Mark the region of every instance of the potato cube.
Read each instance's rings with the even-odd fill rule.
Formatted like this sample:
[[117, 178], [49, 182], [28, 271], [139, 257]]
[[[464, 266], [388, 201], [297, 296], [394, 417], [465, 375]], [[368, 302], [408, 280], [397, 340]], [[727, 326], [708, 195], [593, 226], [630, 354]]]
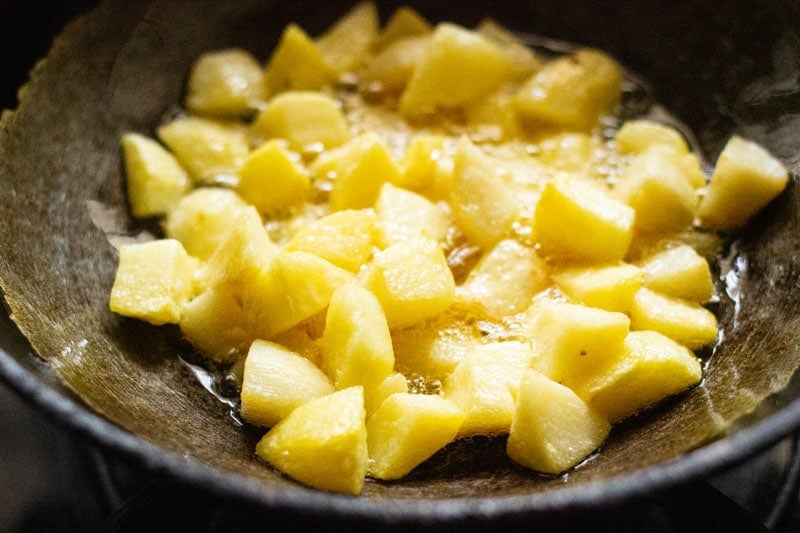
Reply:
[[558, 474], [572, 468], [600, 446], [610, 432], [610, 423], [583, 401], [570, 389], [533, 370], [528, 370], [522, 375], [507, 445], [507, 454], [515, 461], [522, 465], [544, 473]]
[[264, 78], [261, 66], [251, 54], [241, 49], [234, 48], [202, 54], [193, 64], [187, 84], [186, 108], [195, 113], [233, 119], [250, 117], [265, 98]]
[[182, 333], [192, 345], [212, 358], [216, 362], [224, 364], [234, 362], [245, 353], [253, 340], [252, 336], [246, 329], [245, 317], [241, 304], [238, 300], [236, 291], [229, 285], [221, 285], [208, 289], [184, 305], [179, 324]]
[[455, 284], [441, 248], [433, 241], [426, 239], [414, 239], [396, 244], [377, 254], [363, 276], [364, 286], [375, 294], [384, 309], [389, 326], [393, 329], [407, 327], [437, 316], [451, 304], [454, 298]]
[[405, 116], [414, 117], [434, 112], [439, 108], [457, 108], [473, 102], [495, 91], [510, 79], [510, 63], [502, 49], [490, 41], [476, 33], [453, 24], [441, 23], [436, 28], [425, 52], [417, 64], [399, 103], [399, 111]]
[[272, 140], [265, 143], [250, 153], [239, 170], [239, 180], [236, 190], [244, 199], [256, 207], [260, 212], [270, 215], [285, 212], [303, 202], [309, 194], [311, 187], [308, 173], [296, 157], [278, 140]]
[[438, 135], [425, 135], [421, 134], [416, 136], [411, 140], [401, 161], [402, 175], [398, 184], [403, 187], [424, 194], [428, 197], [434, 199], [447, 198], [452, 189], [453, 171], [453, 160], [446, 144], [446, 138]]
[[644, 274], [644, 285], [651, 290], [674, 297], [699, 303], [707, 302], [712, 296], [714, 288], [709, 265], [706, 259], [697, 253], [690, 245], [676, 245], [646, 258], [639, 264]]
[[385, 183], [381, 189], [375, 205], [375, 211], [378, 221], [378, 227], [379, 245], [384, 248], [405, 240], [421, 237], [425, 237], [440, 242], [444, 242], [451, 225], [449, 215], [441, 208], [426, 198], [413, 192], [394, 186], [390, 183]]
[[533, 127], [545, 127], [583, 131], [588, 131], [597, 125], [602, 114], [612, 111], [619, 101], [621, 93], [622, 71], [615, 61], [603, 52], [586, 48], [571, 55], [558, 58], [547, 63], [520, 88], [515, 97], [515, 108], [523, 124]]
[[611, 359], [617, 357], [621, 350], [630, 327], [630, 319], [624, 314], [574, 304], [551, 301], [537, 302], [530, 326], [531, 338], [534, 340], [536, 355], [531, 366], [553, 380], [570, 387], [574, 387], [607, 363]]
[[247, 207], [247, 203], [233, 191], [221, 188], [198, 188], [183, 197], [173, 211], [167, 216], [164, 226], [166, 236], [180, 241], [188, 253], [202, 260], [208, 259], [222, 242], [227, 238], [243, 210]]
[[265, 140], [279, 138], [287, 141], [290, 149], [301, 153], [319, 146], [327, 149], [339, 146], [347, 141], [350, 137], [347, 121], [339, 105], [329, 96], [317, 92], [289, 91], [272, 98], [265, 109], [259, 113], [252, 125], [253, 132]]
[[708, 187], [700, 202], [699, 215], [701, 225], [706, 228], [722, 231], [734, 231], [741, 228], [759, 211], [782, 192], [788, 183], [788, 172], [783, 163], [757, 144], [734, 135], [726, 145], [718, 159]]
[[386, 144], [375, 134], [370, 132], [363, 134], [344, 147], [334, 160], [329, 161], [333, 172], [333, 186], [330, 196], [330, 203], [333, 210], [368, 208], [374, 206], [376, 200], [384, 183], [399, 181], [401, 173], [399, 166], [392, 156]]
[[619, 130], [615, 138], [617, 147], [621, 153], [626, 154], [630, 153], [637, 154], [642, 153], [654, 146], [664, 146], [669, 147], [679, 154], [686, 154], [690, 151], [687, 142], [679, 131], [666, 125], [646, 119], [626, 121]]
[[368, 261], [372, 254], [373, 246], [377, 239], [376, 215], [370, 210], [345, 210], [336, 212], [321, 218], [315, 222], [298, 230], [284, 247], [286, 251], [302, 251], [315, 254], [339, 267], [352, 272], [357, 272]]
[[631, 312], [631, 328], [635, 330], [654, 330], [668, 337], [692, 350], [698, 349], [711, 343], [717, 338], [718, 326], [715, 315], [696, 303], [683, 300], [663, 295], [644, 287], [635, 296]]
[[429, 22], [412, 8], [405, 6], [401, 6], [394, 11], [374, 41], [374, 50], [381, 50], [394, 43], [400, 40], [416, 36], [424, 35], [432, 33], [433, 28]]
[[363, 401], [363, 392], [360, 387], [353, 387], [313, 400], [298, 408], [266, 434], [257, 444], [256, 452], [260, 457], [285, 474], [313, 488], [352, 495], [360, 494], [363, 486], [368, 460]]
[[625, 255], [632, 239], [635, 210], [614, 199], [601, 188], [592, 182], [575, 178], [564, 178], [549, 182], [545, 186], [534, 214], [534, 234], [545, 256], [558, 261], [594, 262], [599, 263], [620, 261]]
[[453, 211], [453, 215], [460, 228], [469, 239], [488, 250], [510, 232], [512, 224], [518, 216], [522, 206], [515, 191], [505, 182], [497, 170], [497, 164], [479, 148], [468, 141], [462, 140], [455, 155], [453, 175], [453, 185], [449, 201]]
[[188, 170], [194, 181], [203, 184], [226, 184], [235, 183], [237, 172], [249, 153], [249, 145], [245, 130], [237, 125], [193, 116], [183, 116], [157, 128], [157, 136], [172, 152], [183, 167]]
[[282, 332], [311, 317], [328, 306], [332, 294], [340, 286], [354, 280], [353, 275], [312, 254], [304, 252], [284, 252], [277, 255], [262, 272], [244, 287], [243, 304], [249, 330], [260, 338], [269, 339]]
[[398, 372], [392, 372], [382, 381], [376, 385], [372, 385], [364, 388], [365, 407], [367, 421], [385, 400], [394, 394], [401, 393], [409, 393], [407, 378], [402, 374]]
[[629, 313], [631, 308], [634, 296], [642, 285], [644, 276], [642, 270], [632, 264], [620, 263], [620, 264], [583, 267], [574, 267], [561, 270], [552, 275], [554, 282], [573, 302], [614, 312]]
[[459, 300], [479, 304], [494, 318], [500, 318], [523, 311], [529, 306], [534, 295], [546, 288], [548, 280], [547, 266], [538, 256], [533, 248], [526, 247], [514, 239], [507, 239], [501, 241], [484, 256], [470, 272], [466, 280], [457, 290]]
[[325, 374], [310, 361], [278, 344], [269, 341], [255, 340], [249, 349], [244, 367], [244, 378], [241, 391], [241, 416], [251, 424], [269, 427], [273, 426], [300, 406], [314, 399], [334, 393], [334, 387]]
[[699, 360], [690, 350], [661, 334], [653, 331], [631, 331], [626, 339], [621, 357], [609, 367], [582, 386], [577, 392], [584, 400], [602, 416], [613, 423], [620, 421], [661, 400], [685, 390], [699, 382], [702, 377], [702, 370]]
[[444, 383], [445, 397], [451, 401], [465, 413], [466, 417], [459, 431], [459, 436], [503, 434], [509, 431], [519, 383], [522, 375], [529, 366], [533, 357], [533, 351], [530, 344], [516, 341], [505, 341], [477, 345], [468, 352]]
[[370, 88], [375, 88], [385, 93], [394, 94], [402, 92], [407, 85], [419, 60], [425, 52], [430, 40], [427, 35], [403, 38], [392, 43], [383, 49], [374, 57], [370, 60], [363, 75]]
[[285, 29], [277, 46], [268, 61], [265, 72], [265, 84], [268, 97], [286, 91], [314, 91], [322, 88], [333, 79], [333, 74], [315, 43], [297, 24], [289, 24]]
[[172, 154], [154, 140], [136, 133], [126, 133], [122, 138], [128, 198], [133, 216], [139, 218], [162, 216], [173, 210], [182, 197], [191, 189], [192, 183], [187, 173]]
[[509, 30], [494, 20], [488, 18], [481, 21], [476, 28], [476, 32], [501, 47], [509, 60], [510, 68], [510, 77], [514, 80], [524, 80], [540, 69], [543, 63], [531, 48]]
[[396, 369], [410, 376], [421, 376], [430, 380], [443, 380], [452, 372], [470, 349], [480, 343], [479, 333], [470, 318], [446, 310], [442, 315], [433, 320], [428, 321], [406, 328], [392, 331]]
[[338, 20], [322, 35], [315, 41], [324, 61], [335, 74], [352, 71], [363, 61], [373, 41], [377, 37], [379, 29], [379, 19], [377, 9], [373, 2], [366, 1], [358, 4]]
[[636, 210], [634, 225], [635, 230], [642, 233], [657, 234], [676, 232], [691, 226], [697, 209], [698, 197], [681, 163], [681, 156], [671, 148], [662, 146], [654, 146], [634, 158], [630, 165], [624, 169], [614, 191], [618, 198]]
[[167, 323], [178, 323], [184, 303], [191, 297], [194, 287], [193, 278], [198, 265], [186, 252], [180, 242], [172, 239], [159, 240], [120, 246], [119, 251], [119, 263], [110, 297], [110, 310], [121, 315], [140, 319], [155, 325], [161, 325]]
[[359, 385], [366, 387], [375, 387], [389, 376], [394, 366], [394, 356], [391, 338], [385, 315], [376, 297], [369, 291], [354, 282], [339, 287], [332, 295], [328, 309], [323, 337], [323, 356], [322, 367], [331, 378], [338, 389]]
[[404, 476], [454, 439], [465, 415], [450, 401], [434, 395], [411, 394], [397, 393], [387, 398], [367, 422], [367, 444], [370, 462], [367, 472], [373, 477], [387, 480], [398, 479]]
[[242, 285], [250, 282], [268, 267], [273, 258], [280, 252], [280, 248], [270, 240], [259, 214], [253, 206], [246, 206], [231, 221], [231, 228], [226, 237], [217, 247], [207, 262], [203, 270], [202, 281], [207, 287], [223, 284], [232, 284], [239, 289]]

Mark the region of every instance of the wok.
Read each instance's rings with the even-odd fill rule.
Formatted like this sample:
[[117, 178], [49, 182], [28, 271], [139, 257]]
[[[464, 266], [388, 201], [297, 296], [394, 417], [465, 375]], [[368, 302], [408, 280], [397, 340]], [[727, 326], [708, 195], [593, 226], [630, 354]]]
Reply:
[[[323, 30], [348, 7], [349, 2], [198, 1], [190, 2], [106, 2], [65, 29], [20, 96], [20, 108], [3, 114], [0, 135], [0, 256], [0, 279], [10, 319], [0, 321], [0, 375], [15, 389], [54, 418], [115, 453], [180, 481], [273, 513], [323, 520], [327, 524], [357, 522], [388, 525], [474, 524], [592, 512], [645, 498], [733, 465], [800, 427], [800, 379], [793, 377], [800, 362], [800, 201], [795, 181], [800, 171], [800, 6], [795, 2], [582, 2], [408, 2], [431, 20], [450, 20], [471, 26], [488, 14], [513, 29], [606, 49], [650, 83], [654, 97], [694, 131], [703, 157], [712, 162], [732, 132], [764, 144], [788, 166], [793, 178], [787, 190], [741, 233], [729, 238], [721, 261], [718, 312], [723, 332], [719, 345], [704, 357], [707, 376], [698, 388], [617, 427], [596, 456], [564, 477], [539, 476], [505, 459], [502, 439], [478, 439], [449, 446], [399, 483], [368, 482], [361, 497], [353, 498], [310, 490], [276, 473], [255, 458], [252, 450], [260, 433], [237, 426], [229, 408], [201, 386], [192, 368], [179, 357], [188, 351], [175, 328], [157, 328], [110, 314], [106, 305], [117, 261], [113, 242], [143, 230], [128, 217], [118, 143], [122, 131], [149, 132], [176, 108], [191, 61], [203, 51], [236, 45], [265, 60], [287, 22], [297, 21], [313, 35]], [[380, 3], [384, 17], [401, 2]]]

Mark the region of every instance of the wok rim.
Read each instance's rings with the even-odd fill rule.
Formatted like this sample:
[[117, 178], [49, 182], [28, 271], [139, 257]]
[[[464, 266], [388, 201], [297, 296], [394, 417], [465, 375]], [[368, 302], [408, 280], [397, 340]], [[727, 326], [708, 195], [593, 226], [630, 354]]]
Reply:
[[[167, 451], [137, 436], [95, 413], [78, 398], [49, 386], [8, 352], [5, 345], [0, 345], [0, 377], [9, 387], [57, 425], [105, 450], [119, 455], [151, 474], [165, 473], [177, 480], [215, 495], [258, 506], [264, 510], [311, 513], [320, 516], [378, 521], [386, 525], [406, 523], [450, 523], [468, 520], [486, 521], [519, 515], [555, 515], [566, 512], [605, 510], [659, 495], [678, 486], [707, 477], [736, 465], [778, 442], [800, 428], [800, 398], [795, 399], [764, 419], [688, 452], [674, 459], [632, 472], [571, 486], [524, 495], [430, 499], [354, 497], [320, 491], [299, 484], [288, 490], [270, 491], [260, 481], [232, 472], [225, 472], [174, 452]], [[16, 327], [9, 324], [21, 338], [27, 342]]]

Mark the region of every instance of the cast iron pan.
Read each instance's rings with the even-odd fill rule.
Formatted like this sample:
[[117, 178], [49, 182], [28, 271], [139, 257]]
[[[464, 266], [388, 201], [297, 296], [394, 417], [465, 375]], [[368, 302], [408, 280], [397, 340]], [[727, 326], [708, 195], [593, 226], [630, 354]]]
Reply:
[[[729, 239], [719, 275], [728, 281], [717, 309], [723, 328], [722, 341], [706, 358], [706, 377], [701, 386], [616, 428], [597, 456], [564, 477], [539, 476], [505, 459], [502, 439], [478, 439], [448, 447], [399, 483], [368, 482], [360, 498], [333, 495], [304, 488], [261, 463], [252, 452], [259, 433], [236, 425], [227, 406], [205, 391], [178, 356], [187, 350], [175, 328], [156, 328], [111, 314], [106, 307], [118, 256], [109, 239], [141, 230], [127, 215], [118, 143], [122, 131], [148, 132], [177, 108], [190, 62], [202, 51], [240, 45], [265, 60], [287, 22], [296, 21], [314, 35], [345, 11], [348, 2], [107, 2], [66, 29], [20, 96], [20, 108], [3, 114], [0, 135], [0, 281], [12, 320], [0, 322], [0, 373], [9, 384], [53, 416], [111, 450], [176, 479], [272, 512], [344, 522], [357, 521], [395, 525], [477, 524], [517, 517], [556, 517], [637, 500], [722, 469], [771, 444], [800, 426], [800, 403], [792, 376], [800, 362], [800, 203], [795, 182], [800, 171], [800, 9], [795, 2], [581, 2], [410, 2], [431, 20], [451, 20], [470, 26], [489, 14], [513, 29], [604, 48], [651, 83], [656, 98], [696, 132], [703, 155], [712, 162], [734, 131], [763, 144], [784, 161], [794, 177], [789, 187], [746, 231]], [[384, 17], [400, 3], [388, 1], [380, 6]]]

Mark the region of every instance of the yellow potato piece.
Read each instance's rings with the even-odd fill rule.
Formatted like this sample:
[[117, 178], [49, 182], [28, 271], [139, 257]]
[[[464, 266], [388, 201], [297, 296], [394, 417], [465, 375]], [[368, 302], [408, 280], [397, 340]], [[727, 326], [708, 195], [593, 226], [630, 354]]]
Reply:
[[789, 175], [783, 163], [758, 144], [734, 135], [726, 145], [719, 157], [705, 194], [701, 200], [698, 213], [701, 225], [706, 228], [722, 231], [734, 231], [742, 227], [758, 212], [782, 192], [788, 183]]
[[432, 395], [398, 393], [389, 396], [367, 422], [367, 442], [370, 463], [368, 470], [369, 475], [378, 479], [388, 480], [401, 478], [454, 439], [465, 415], [451, 402], [438, 396]]
[[398, 372], [393, 372], [382, 381], [376, 385], [372, 385], [364, 387], [364, 395], [366, 415], [367, 421], [371, 417], [384, 401], [394, 394], [401, 393], [408, 393], [409, 391], [407, 379], [404, 375]]
[[128, 199], [133, 216], [137, 218], [145, 218], [155, 216], [162, 216], [173, 210], [183, 196], [191, 189], [192, 183], [187, 173], [180, 165], [175, 157], [155, 140], [136, 133], [126, 133], [122, 138]]
[[712, 296], [714, 290], [711, 272], [707, 260], [696, 252], [691, 246], [683, 244], [672, 247], [643, 259], [640, 264], [644, 277], [644, 285], [651, 290], [674, 297], [699, 303], [707, 302]]
[[653, 331], [631, 331], [625, 340], [624, 348], [619, 359], [580, 388], [577, 393], [601, 415], [613, 423], [620, 421], [668, 397], [681, 392], [698, 383], [702, 377], [702, 369], [699, 361], [690, 350], [661, 334]]
[[401, 6], [394, 11], [374, 41], [374, 48], [379, 51], [399, 40], [415, 36], [430, 34], [434, 30], [429, 22], [417, 12], [413, 9], [407, 6]]
[[266, 434], [257, 444], [256, 453], [280, 471], [302, 483], [317, 489], [353, 495], [359, 494], [363, 486], [368, 460], [362, 389], [358, 387], [351, 387], [309, 402], [298, 408]]
[[432, 113], [439, 108], [457, 108], [473, 102], [493, 92], [510, 79], [510, 63], [502, 49], [490, 41], [476, 33], [453, 24], [442, 23], [437, 26], [423, 55], [419, 60], [400, 100], [399, 107], [401, 114], [411, 117]]
[[631, 328], [635, 330], [653, 330], [659, 332], [692, 350], [698, 349], [711, 343], [716, 339], [718, 332], [718, 325], [715, 315], [696, 303], [678, 299], [657, 293], [643, 286], [636, 295], [631, 311]]
[[111, 290], [109, 306], [112, 311], [121, 315], [140, 319], [155, 325], [179, 322], [183, 306], [192, 294], [194, 287], [193, 278], [198, 265], [186, 252], [180, 242], [172, 239], [159, 240], [121, 246], [119, 250], [119, 261], [115, 279]]
[[373, 294], [356, 283], [349, 283], [338, 288], [332, 295], [326, 317], [325, 331], [322, 338], [323, 348], [323, 356], [322, 367], [332, 379], [338, 389], [359, 385], [365, 388], [375, 388], [389, 376], [394, 366], [394, 355], [390, 333], [386, 318], [379, 302]]
[[316, 44], [325, 62], [334, 73], [341, 73], [354, 70], [365, 57], [379, 30], [379, 19], [377, 9], [373, 2], [360, 2], [333, 24], [326, 32], [317, 39]]
[[283, 212], [287, 212], [307, 199], [311, 189], [309, 174], [296, 157], [276, 139], [265, 143], [250, 153], [239, 170], [239, 180], [236, 189], [242, 198], [256, 207], [262, 213], [273, 215]]
[[340, 106], [330, 97], [319, 92], [301, 91], [288, 91], [272, 98], [265, 109], [258, 114], [252, 125], [252, 132], [266, 140], [277, 138], [287, 141], [290, 149], [301, 153], [307, 150], [316, 150], [318, 146], [326, 149], [335, 147], [345, 143], [350, 137], [348, 125]]
[[552, 276], [555, 283], [573, 302], [614, 312], [629, 313], [635, 296], [643, 282], [644, 275], [641, 269], [633, 265], [623, 263], [619, 264], [584, 267], [572, 267], [555, 272]]
[[572, 468], [599, 447], [610, 431], [609, 422], [577, 396], [573, 391], [535, 371], [529, 369], [522, 375], [507, 445], [507, 454], [515, 461], [525, 466], [544, 473], [558, 474]]
[[395, 186], [390, 183], [385, 183], [381, 189], [374, 207], [377, 218], [379, 245], [384, 248], [408, 239], [423, 237], [441, 242], [445, 240], [451, 225], [450, 217], [444, 210], [426, 198], [418, 194]]
[[265, 83], [267, 96], [272, 96], [285, 91], [314, 91], [320, 89], [333, 79], [333, 74], [314, 41], [296, 24], [289, 24], [284, 31], [276, 48], [269, 59], [265, 72]]
[[182, 333], [194, 346], [216, 361], [224, 364], [233, 362], [245, 353], [253, 340], [252, 335], [247, 331], [244, 312], [235, 289], [227, 284], [209, 288], [183, 306], [179, 324]]
[[369, 210], [343, 210], [326, 216], [309, 225], [302, 228], [296, 232], [285, 246], [286, 251], [302, 251], [315, 254], [339, 267], [352, 272], [357, 272], [372, 257], [373, 247], [377, 241], [376, 215]]
[[626, 121], [622, 126], [615, 137], [617, 148], [623, 153], [641, 153], [653, 146], [667, 146], [682, 154], [689, 153], [688, 144], [681, 133], [673, 128], [650, 120], [642, 119]]
[[202, 54], [193, 64], [187, 84], [186, 106], [191, 112], [233, 119], [249, 117], [266, 97], [265, 92], [263, 71], [257, 60], [245, 50], [234, 48]]
[[384, 309], [389, 326], [393, 329], [407, 327], [437, 316], [451, 304], [454, 298], [455, 284], [441, 248], [433, 241], [428, 239], [413, 239], [396, 244], [378, 253], [364, 274], [363, 281], [365, 287], [374, 293]]

